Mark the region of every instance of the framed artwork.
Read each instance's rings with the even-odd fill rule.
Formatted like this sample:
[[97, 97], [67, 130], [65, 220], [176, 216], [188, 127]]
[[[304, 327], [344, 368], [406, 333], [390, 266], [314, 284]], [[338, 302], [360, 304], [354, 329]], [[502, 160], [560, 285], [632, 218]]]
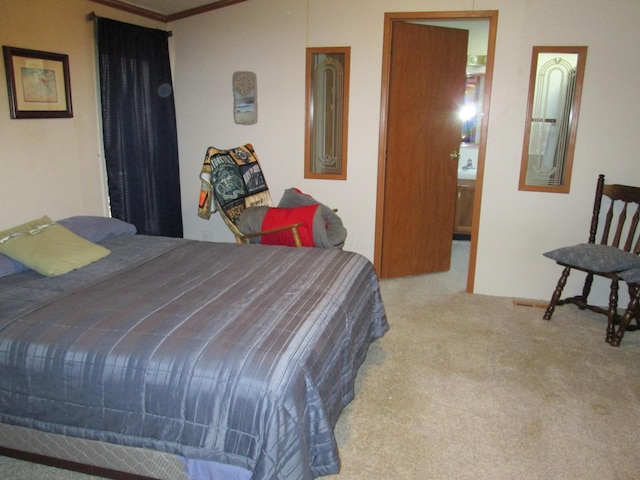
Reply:
[[73, 118], [69, 72], [68, 55], [4, 46], [3, 51], [9, 99], [10, 114], [12, 119], [55, 118]]

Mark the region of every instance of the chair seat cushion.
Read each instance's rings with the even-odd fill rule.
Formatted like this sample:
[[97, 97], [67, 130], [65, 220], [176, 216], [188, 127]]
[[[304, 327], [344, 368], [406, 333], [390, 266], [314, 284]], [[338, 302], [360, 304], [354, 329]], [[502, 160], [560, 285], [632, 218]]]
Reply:
[[619, 273], [618, 276], [627, 282], [627, 283], [638, 284], [640, 285], [640, 268], [633, 268]]
[[584, 243], [572, 246], [564, 247], [544, 253], [543, 255], [561, 264], [569, 266], [601, 273], [614, 272], [618, 272], [638, 267], [640, 267], [640, 257], [634, 254], [615, 247], [605, 245]]

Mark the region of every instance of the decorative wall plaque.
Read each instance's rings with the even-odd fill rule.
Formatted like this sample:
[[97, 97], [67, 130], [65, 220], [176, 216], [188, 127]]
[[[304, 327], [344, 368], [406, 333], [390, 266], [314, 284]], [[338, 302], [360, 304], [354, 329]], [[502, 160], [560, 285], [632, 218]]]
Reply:
[[233, 74], [234, 117], [235, 124], [250, 125], [257, 123], [257, 81], [255, 72], [239, 71]]

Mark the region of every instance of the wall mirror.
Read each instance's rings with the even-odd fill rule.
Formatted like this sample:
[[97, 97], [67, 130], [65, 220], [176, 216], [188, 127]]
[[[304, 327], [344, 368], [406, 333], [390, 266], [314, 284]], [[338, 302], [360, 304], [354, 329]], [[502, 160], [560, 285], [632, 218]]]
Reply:
[[555, 47], [537, 46], [533, 48], [529, 91], [519, 186], [519, 190], [539, 191], [565, 193], [569, 193], [572, 166], [584, 72], [586, 60], [587, 47]]
[[463, 106], [460, 111], [460, 117], [462, 121], [462, 131], [461, 140], [463, 144], [479, 144], [480, 140], [480, 130], [482, 118], [484, 82], [485, 74], [467, 74], [467, 79]]
[[305, 178], [347, 180], [347, 138], [349, 83], [350, 47], [328, 47], [326, 48], [307, 48], [306, 69], [306, 118], [305, 141]]

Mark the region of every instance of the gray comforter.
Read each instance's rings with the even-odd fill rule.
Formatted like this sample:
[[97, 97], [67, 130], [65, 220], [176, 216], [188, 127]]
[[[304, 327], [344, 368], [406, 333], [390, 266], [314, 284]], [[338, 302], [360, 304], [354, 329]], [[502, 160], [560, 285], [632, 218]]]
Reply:
[[332, 430], [341, 410], [353, 397], [354, 378], [370, 343], [388, 329], [375, 273], [370, 262], [357, 254], [335, 250], [226, 244], [138, 236], [114, 238], [103, 242], [113, 253], [101, 261], [58, 278], [45, 278], [31, 272], [0, 278], [0, 421], [41, 430], [126, 445], [151, 448], [192, 458], [232, 464], [251, 470], [254, 479], [306, 479], [339, 471], [339, 458]]

